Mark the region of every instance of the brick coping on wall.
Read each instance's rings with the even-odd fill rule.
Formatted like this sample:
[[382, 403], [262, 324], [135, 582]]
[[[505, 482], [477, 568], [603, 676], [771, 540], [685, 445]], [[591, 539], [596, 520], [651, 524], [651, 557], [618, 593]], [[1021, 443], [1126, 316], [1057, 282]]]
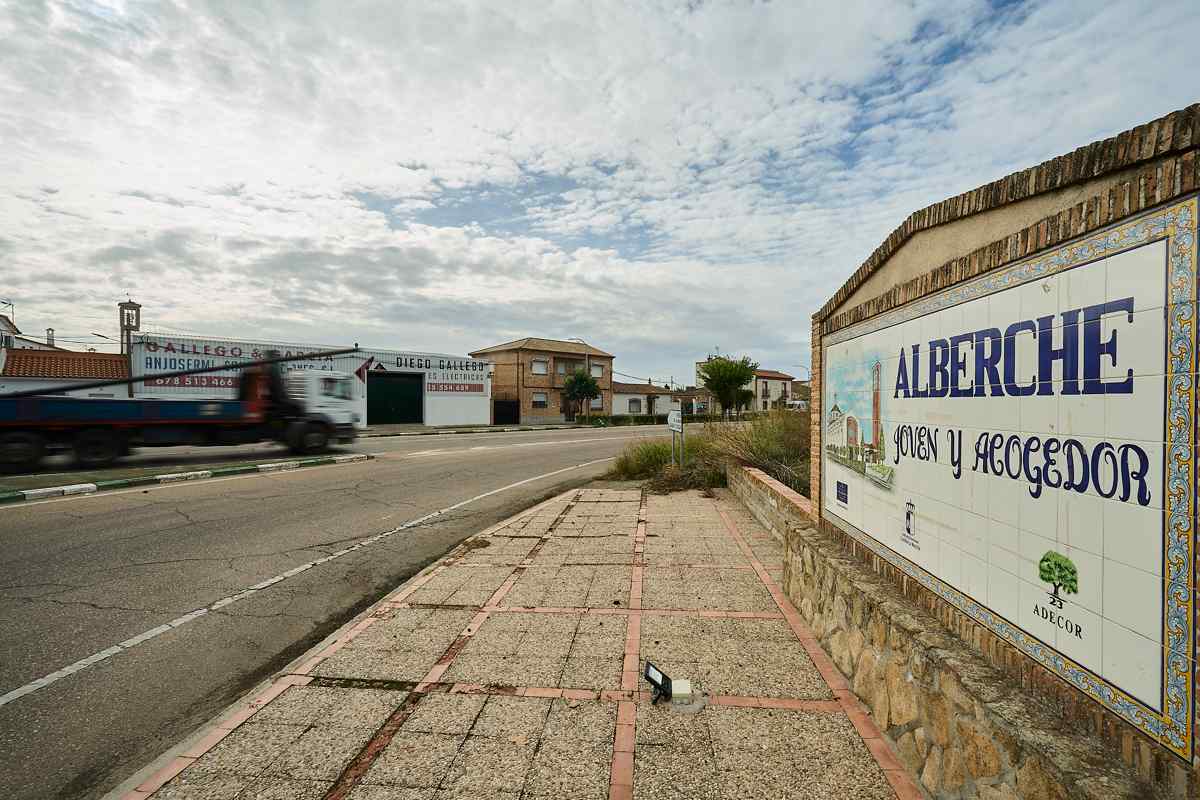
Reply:
[[1038, 667], [836, 527], [817, 521], [812, 502], [756, 469], [730, 467], [730, 489], [785, 546], [784, 589], [862, 701], [872, 709], [877, 725], [896, 745], [902, 759], [932, 797], [940, 799], [976, 797], [992, 800], [1019, 798], [1196, 798], [1195, 773], [1106, 710], [1076, 698], [1073, 688]]
[[[1144, 124], [914, 212], [888, 236], [812, 318], [825, 334], [927, 294], [1104, 226], [1129, 215], [1194, 191], [1200, 184], [1200, 159], [1195, 156], [1200, 140], [1200, 104], [1194, 104]], [[1117, 173], [1135, 168], [1138, 174], [1108, 191], [945, 264], [834, 317], [834, 312], [918, 232]]]

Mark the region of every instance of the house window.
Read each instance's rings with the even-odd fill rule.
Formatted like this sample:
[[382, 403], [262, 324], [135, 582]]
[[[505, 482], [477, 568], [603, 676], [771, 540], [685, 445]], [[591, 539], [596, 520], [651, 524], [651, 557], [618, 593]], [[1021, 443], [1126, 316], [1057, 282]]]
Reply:
[[641, 399], [630, 399], [628, 402], [628, 412], [631, 414], [640, 414], [642, 411]]
[[590, 408], [594, 410], [603, 409], [603, 400], [602, 396], [600, 397], [596, 397], [591, 399], [590, 404]]
[[566, 363], [562, 361], [556, 361], [556, 368], [557, 374], [562, 375], [566, 375]]
[[591, 376], [595, 378], [601, 378], [603, 375], [603, 364], [591, 364]]
[[536, 392], [532, 394], [531, 407], [534, 408], [548, 408], [547, 394], [543, 392]]
[[544, 375], [548, 374], [548, 361], [535, 359], [531, 361], [531, 373], [535, 375]]

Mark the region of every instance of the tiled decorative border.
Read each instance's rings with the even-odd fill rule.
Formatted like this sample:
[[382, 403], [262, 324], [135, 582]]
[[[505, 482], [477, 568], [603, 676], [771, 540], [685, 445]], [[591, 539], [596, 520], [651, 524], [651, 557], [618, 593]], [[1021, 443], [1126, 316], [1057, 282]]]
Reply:
[[1170, 429], [1166, 459], [1164, 541], [1165, 564], [1164, 605], [1163, 712], [1158, 712], [918, 566], [827, 509], [830, 521], [929, 589], [1175, 753], [1189, 761], [1193, 755], [1195, 618], [1193, 606], [1196, 508], [1195, 457], [1196, 445], [1196, 273], [1198, 200], [1196, 196], [1111, 227], [1043, 255], [1013, 265], [825, 336], [821, 349], [974, 299], [986, 296], [1158, 240], [1168, 240], [1168, 327], [1166, 349], [1169, 365], [1165, 418]]

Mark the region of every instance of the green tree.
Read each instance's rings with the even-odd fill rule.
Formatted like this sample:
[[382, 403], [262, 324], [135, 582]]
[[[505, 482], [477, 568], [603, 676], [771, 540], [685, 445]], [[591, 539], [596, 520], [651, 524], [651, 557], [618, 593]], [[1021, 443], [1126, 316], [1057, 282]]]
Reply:
[[754, 392], [749, 389], [739, 389], [736, 396], [736, 405], [739, 413], [746, 410], [754, 410], [753, 405], [755, 398]]
[[599, 386], [595, 378], [586, 371], [581, 368], [565, 379], [563, 390], [563, 394], [570, 404], [573, 412], [584, 409], [584, 403], [600, 396], [601, 394]]
[[1073, 594], [1078, 592], [1078, 574], [1075, 565], [1066, 557], [1054, 551], [1046, 551], [1039, 563], [1039, 576], [1042, 581], [1053, 585], [1053, 596], [1058, 599], [1060, 587], [1065, 593]]
[[715, 357], [698, 366], [698, 375], [704, 387], [716, 397], [725, 413], [740, 408], [743, 392], [749, 392], [752, 403], [753, 393], [742, 388], [754, 380], [758, 364], [745, 357], [735, 361], [724, 357]]

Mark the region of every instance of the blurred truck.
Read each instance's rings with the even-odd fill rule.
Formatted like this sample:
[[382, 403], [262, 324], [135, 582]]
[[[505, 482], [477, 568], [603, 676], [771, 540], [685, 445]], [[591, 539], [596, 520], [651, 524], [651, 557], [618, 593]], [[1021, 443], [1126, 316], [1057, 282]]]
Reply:
[[[48, 453], [71, 451], [77, 464], [86, 467], [105, 466], [138, 447], [167, 446], [224, 446], [272, 441], [282, 442], [298, 455], [323, 452], [332, 441], [351, 442], [356, 436], [352, 375], [324, 370], [294, 370], [284, 373], [282, 365], [290, 361], [357, 352], [352, 349], [269, 358], [240, 366], [236, 399], [96, 399], [26, 391], [0, 395], [0, 470], [8, 472], [32, 471]], [[59, 392], [136, 383], [144, 377], [93, 382], [60, 388]], [[169, 378], [228, 370], [228, 365], [163, 374], [158, 378]]]

